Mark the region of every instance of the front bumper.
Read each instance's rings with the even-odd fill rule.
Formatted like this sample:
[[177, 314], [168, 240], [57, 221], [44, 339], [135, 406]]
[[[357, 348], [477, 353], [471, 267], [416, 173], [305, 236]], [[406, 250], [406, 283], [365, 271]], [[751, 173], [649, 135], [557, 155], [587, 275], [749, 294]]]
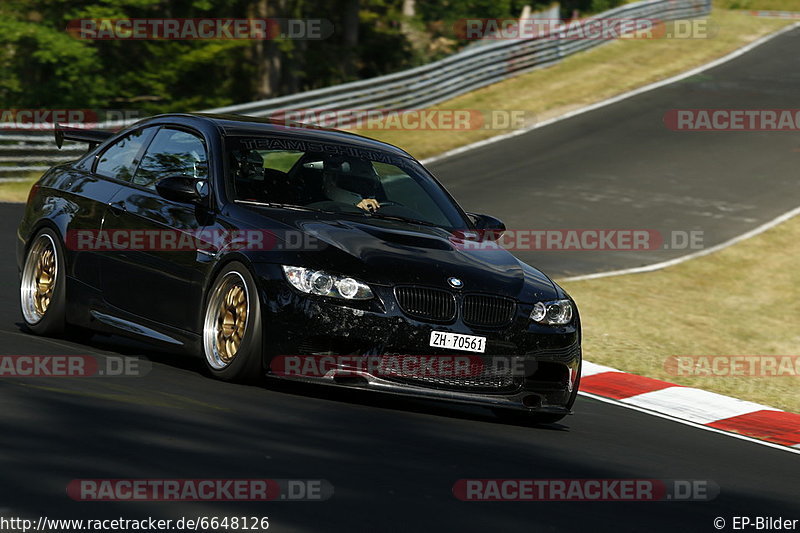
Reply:
[[571, 414], [570, 408], [563, 404], [562, 405], [545, 403], [546, 393], [521, 388], [509, 393], [495, 394], [480, 393], [465, 391], [439, 389], [395, 382], [364, 372], [355, 373], [351, 370], [343, 369], [341, 376], [337, 375], [326, 376], [321, 378], [309, 378], [303, 379], [282, 377], [273, 374], [269, 375], [272, 379], [278, 379], [284, 381], [298, 381], [314, 384], [336, 386], [344, 386], [421, 399], [439, 400], [495, 408], [522, 410], [540, 413]]
[[[518, 304], [514, 318], [510, 325], [499, 328], [468, 327], [459, 317], [447, 324], [431, 323], [410, 318], [399, 308], [390, 287], [371, 285], [376, 298], [368, 301], [347, 301], [301, 294], [275, 275], [275, 265], [258, 265], [263, 269], [259, 274], [263, 305], [265, 345], [270, 348], [264, 359], [267, 374], [280, 379], [362, 388], [407, 396], [540, 412], [565, 413], [569, 411], [577, 383], [581, 359], [579, 318], [576, 311], [572, 324], [563, 327], [539, 325], [528, 320], [533, 305]], [[361, 368], [355, 369], [346, 364], [320, 375], [285, 377], [272, 372], [272, 363], [277, 356], [297, 356], [301, 355], [336, 355], [381, 356], [392, 355], [425, 356], [461, 355], [481, 358], [488, 363], [495, 358], [515, 361], [513, 372], [501, 381], [483, 378], [465, 381], [429, 378], [421, 376], [376, 375]], [[430, 333], [434, 330], [487, 337], [485, 355], [429, 347]]]

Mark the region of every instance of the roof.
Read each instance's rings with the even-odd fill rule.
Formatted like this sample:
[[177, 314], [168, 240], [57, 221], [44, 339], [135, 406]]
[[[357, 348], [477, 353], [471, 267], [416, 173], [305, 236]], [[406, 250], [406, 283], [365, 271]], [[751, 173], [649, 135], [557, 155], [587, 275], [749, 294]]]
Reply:
[[272, 134], [297, 137], [320, 142], [332, 142], [352, 145], [361, 148], [386, 152], [403, 157], [411, 157], [407, 152], [393, 145], [348, 132], [311, 125], [276, 120], [267, 118], [238, 115], [190, 113], [160, 115], [150, 118], [175, 118], [182, 117], [199, 119], [213, 123], [227, 135], [257, 135]]

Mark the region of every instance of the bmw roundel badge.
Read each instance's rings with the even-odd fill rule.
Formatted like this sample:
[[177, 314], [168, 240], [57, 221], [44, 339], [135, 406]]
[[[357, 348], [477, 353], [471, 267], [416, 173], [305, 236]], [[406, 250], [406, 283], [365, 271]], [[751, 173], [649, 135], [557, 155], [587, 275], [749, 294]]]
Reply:
[[447, 280], [449, 284], [449, 285], [454, 288], [459, 289], [463, 287], [463, 281], [460, 279], [455, 277], [451, 277]]

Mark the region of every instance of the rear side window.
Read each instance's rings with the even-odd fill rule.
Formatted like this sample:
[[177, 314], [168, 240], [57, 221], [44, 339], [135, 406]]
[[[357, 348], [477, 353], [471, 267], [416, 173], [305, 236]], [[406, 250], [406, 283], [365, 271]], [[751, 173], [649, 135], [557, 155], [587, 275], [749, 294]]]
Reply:
[[125, 181], [130, 181], [134, 173], [139, 162], [137, 158], [141, 152], [144, 145], [152, 134], [153, 128], [146, 128], [141, 130], [135, 131], [127, 135], [120, 140], [113, 144], [102, 153], [96, 165], [95, 172], [100, 175]]
[[208, 164], [205, 146], [201, 138], [194, 134], [181, 130], [166, 128], [162, 128], [155, 136], [149, 146], [134, 176], [133, 183], [140, 186], [155, 189], [155, 183], [164, 178], [174, 176], [185, 176], [197, 179], [207, 179], [208, 173]]

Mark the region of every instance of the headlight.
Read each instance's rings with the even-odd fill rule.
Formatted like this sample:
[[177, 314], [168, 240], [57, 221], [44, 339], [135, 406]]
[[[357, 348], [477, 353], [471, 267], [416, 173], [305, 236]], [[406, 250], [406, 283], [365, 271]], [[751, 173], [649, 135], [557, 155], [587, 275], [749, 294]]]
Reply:
[[313, 270], [302, 267], [288, 266], [283, 265], [283, 269], [286, 277], [292, 286], [305, 293], [354, 300], [365, 300], [374, 297], [371, 289], [364, 283], [352, 278], [333, 274], [320, 270]]
[[556, 301], [538, 302], [535, 304], [530, 316], [530, 319], [538, 323], [553, 325], [563, 325], [567, 324], [572, 320], [573, 312], [572, 305], [569, 300], [554, 300]]

